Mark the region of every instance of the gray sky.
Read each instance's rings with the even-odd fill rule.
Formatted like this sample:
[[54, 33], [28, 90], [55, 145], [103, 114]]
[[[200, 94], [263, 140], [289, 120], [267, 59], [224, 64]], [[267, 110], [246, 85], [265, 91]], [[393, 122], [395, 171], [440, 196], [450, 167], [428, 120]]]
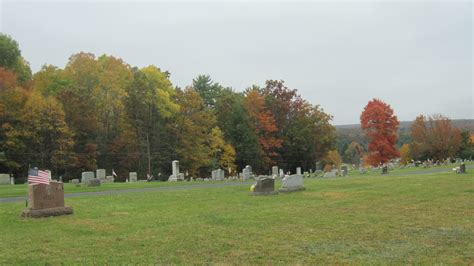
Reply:
[[472, 24], [473, 5], [470, 1], [458, 2], [311, 2], [224, 2], [143, 2], [139, 3], [123, 2], [24, 2], [0, 0], [0, 31], [10, 35], [19, 42], [22, 53], [36, 72], [45, 63], [64, 67], [70, 55], [84, 50], [99, 55], [105, 53], [121, 58], [131, 65], [140, 67], [153, 64], [172, 73], [171, 79], [174, 84], [183, 87], [190, 84], [198, 74], [209, 74], [215, 81], [240, 91], [253, 84], [262, 85], [266, 79], [283, 79], [290, 88], [295, 88], [311, 103], [320, 105], [334, 117], [334, 124], [358, 123], [361, 110], [371, 98], [377, 97], [391, 104], [400, 120], [412, 120], [419, 114], [441, 113], [452, 118], [474, 118]]

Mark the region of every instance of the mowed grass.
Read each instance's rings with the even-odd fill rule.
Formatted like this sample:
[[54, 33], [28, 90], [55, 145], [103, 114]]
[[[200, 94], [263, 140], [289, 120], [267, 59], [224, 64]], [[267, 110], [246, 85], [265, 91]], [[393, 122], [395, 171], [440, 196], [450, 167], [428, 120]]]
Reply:
[[416, 175], [370, 175], [358, 177], [323, 179], [305, 179], [306, 191], [272, 196], [249, 196], [248, 186], [212, 188], [199, 188], [171, 191], [154, 191], [105, 196], [92, 196], [66, 199], [66, 204], [74, 208], [74, 215], [39, 219], [24, 219], [19, 216], [25, 203], [0, 203], [0, 264], [89, 263], [101, 264], [106, 263], [120, 264], [131, 263], [186, 264], [196, 263], [239, 264], [313, 264], [317, 263], [412, 264], [474, 264], [474, 175], [472, 170], [467, 174], [440, 173]]

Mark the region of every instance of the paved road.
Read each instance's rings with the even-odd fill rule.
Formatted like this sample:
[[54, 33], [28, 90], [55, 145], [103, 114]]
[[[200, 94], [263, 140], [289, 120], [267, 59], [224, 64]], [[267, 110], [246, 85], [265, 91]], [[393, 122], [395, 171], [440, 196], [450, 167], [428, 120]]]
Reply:
[[[86, 196], [115, 195], [116, 194], [131, 193], [151, 191], [162, 191], [179, 190], [183, 190], [197, 188], [211, 188], [233, 186], [240, 186], [249, 185], [254, 182], [224, 182], [226, 183], [208, 184], [193, 184], [178, 186], [155, 187], [149, 188], [139, 188], [133, 189], [113, 190], [106, 191], [84, 192], [64, 194], [66, 198], [72, 198]], [[430, 168], [432, 169], [427, 169], [408, 172], [400, 173], [394, 173], [390, 175], [407, 175], [424, 174], [439, 173], [448, 172], [452, 172], [452, 169], [438, 168]], [[13, 197], [9, 198], [0, 198], [0, 203], [16, 202], [25, 201], [27, 197]], [[474, 166], [467, 166], [467, 168], [474, 169]]]
[[[97, 191], [93, 192], [85, 192], [73, 193], [65, 194], [65, 198], [73, 198], [85, 196], [92, 196], [111, 195], [127, 193], [131, 193], [153, 191], [160, 191], [179, 190], [183, 190], [197, 188], [210, 188], [221, 187], [238, 186], [249, 185], [254, 182], [224, 182], [226, 183], [208, 184], [199, 184], [176, 186], [155, 187], [149, 188], [124, 189], [120, 190]], [[28, 197], [12, 197], [10, 198], [0, 198], [0, 203], [17, 202], [21, 201], [25, 201]]]

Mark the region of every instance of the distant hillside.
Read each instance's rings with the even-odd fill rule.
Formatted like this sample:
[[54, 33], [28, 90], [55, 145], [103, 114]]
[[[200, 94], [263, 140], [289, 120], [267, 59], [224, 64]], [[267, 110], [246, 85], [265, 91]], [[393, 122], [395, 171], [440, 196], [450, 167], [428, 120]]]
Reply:
[[[452, 120], [453, 125], [458, 128], [462, 130], [468, 130], [472, 133], [474, 133], [474, 119], [458, 119], [456, 120]], [[335, 125], [336, 131], [348, 129], [356, 130], [360, 130], [360, 124], [349, 124], [347, 125]], [[404, 131], [409, 130], [413, 121], [401, 121], [400, 123], [399, 130]]]
[[[347, 125], [335, 125], [337, 137], [336, 143], [336, 147], [340, 154], [343, 154], [349, 144], [354, 141], [359, 143], [366, 147], [367, 147], [368, 141], [362, 131], [359, 124], [351, 124]], [[396, 146], [401, 147], [403, 144], [411, 142], [410, 131], [412, 121], [401, 121], [398, 132], [399, 138]], [[474, 119], [458, 119], [456, 120], [452, 120], [453, 125], [458, 128], [462, 130], [467, 130], [471, 133], [474, 133]]]

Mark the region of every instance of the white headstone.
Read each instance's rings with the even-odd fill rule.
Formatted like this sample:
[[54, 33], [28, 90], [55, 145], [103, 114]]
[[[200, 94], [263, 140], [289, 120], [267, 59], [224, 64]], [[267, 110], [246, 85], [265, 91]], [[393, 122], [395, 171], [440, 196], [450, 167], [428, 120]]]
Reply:
[[95, 178], [94, 173], [95, 172], [88, 171], [86, 172], [82, 172], [81, 177], [81, 183], [87, 183], [91, 180]]
[[0, 185], [4, 185], [12, 183], [11, 182], [10, 178], [10, 174], [0, 174]]
[[296, 175], [301, 175], [301, 167], [297, 167], [296, 170]]
[[129, 175], [129, 182], [137, 182], [137, 173], [135, 172], [130, 172]]
[[273, 166], [272, 169], [272, 175], [273, 177], [277, 177], [278, 175], [278, 166]]
[[279, 190], [283, 192], [286, 191], [293, 191], [302, 190], [304, 189], [303, 182], [303, 176], [301, 175], [295, 174], [297, 175], [292, 175], [284, 177], [282, 180], [282, 188]]
[[105, 179], [106, 177], [106, 170], [104, 169], [97, 169], [96, 172], [96, 178], [101, 179]]
[[172, 174], [169, 178], [168, 181], [183, 181], [184, 179], [184, 174], [179, 173], [179, 161], [175, 160], [173, 161], [172, 162]]

